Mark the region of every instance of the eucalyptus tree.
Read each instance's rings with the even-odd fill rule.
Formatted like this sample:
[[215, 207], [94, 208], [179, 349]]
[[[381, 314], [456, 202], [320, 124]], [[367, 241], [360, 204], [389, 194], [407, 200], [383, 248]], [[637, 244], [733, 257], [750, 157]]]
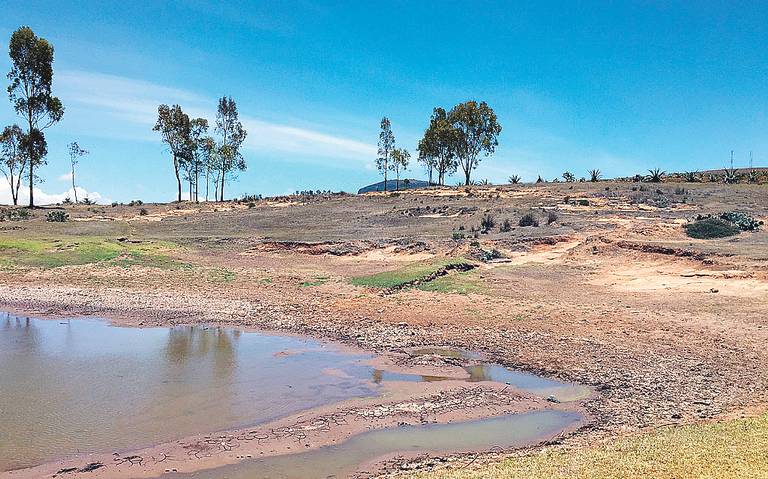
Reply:
[[77, 142], [73, 142], [69, 144], [68, 143], [67, 148], [70, 160], [71, 168], [71, 174], [72, 186], [74, 194], [75, 203], [78, 203], [76, 186], [75, 175], [75, 168], [78, 163], [80, 158], [90, 153], [86, 150], [82, 149]]
[[177, 201], [182, 202], [182, 187], [180, 170], [191, 160], [191, 132], [192, 126], [188, 115], [184, 113], [179, 105], [174, 105], [171, 107], [162, 103], [158, 108], [158, 118], [153, 130], [160, 132], [162, 141], [167, 144], [172, 155], [173, 165], [178, 187], [177, 194]]
[[391, 155], [391, 163], [390, 167], [392, 171], [396, 173], [396, 190], [399, 190], [400, 173], [407, 170], [408, 165], [410, 160], [410, 153], [406, 149], [400, 148], [393, 148]]
[[199, 202], [199, 180], [201, 175], [207, 164], [207, 154], [205, 150], [205, 143], [209, 137], [205, 136], [208, 130], [209, 125], [207, 120], [203, 118], [190, 119], [189, 158], [185, 163], [185, 178], [188, 182], [189, 186], [189, 200]]
[[245, 160], [240, 152], [241, 146], [246, 137], [247, 133], [239, 119], [236, 103], [231, 97], [224, 96], [219, 101], [216, 122], [216, 132], [223, 138], [218, 149], [219, 179], [220, 183], [218, 192], [220, 201], [224, 201], [224, 189], [227, 178], [233, 178], [237, 171], [244, 171], [247, 166]]
[[437, 172], [439, 185], [444, 185], [446, 177], [452, 175], [457, 169], [456, 151], [458, 132], [451, 122], [446, 111], [442, 108], [438, 107], [433, 110], [429, 125], [425, 131], [423, 139], [418, 143], [419, 161], [425, 164], [430, 175], [430, 184], [432, 180], [432, 167]]
[[218, 190], [218, 177], [216, 174], [220, 169], [218, 161], [219, 161], [219, 154], [218, 156], [219, 147], [214, 138], [210, 136], [207, 136], [202, 139], [200, 147], [200, 152], [205, 170], [205, 201], [209, 201], [209, 189], [211, 177], [213, 176], [215, 187], [216, 185], [214, 198], [218, 198], [217, 192]]
[[471, 172], [476, 169], [482, 159], [479, 155], [490, 156], [498, 145], [498, 136], [502, 129], [492, 108], [485, 102], [478, 102], [471, 100], [455, 106], [448, 115], [449, 120], [456, 130], [455, 149], [456, 156], [465, 176], [465, 185], [471, 185]]
[[27, 157], [23, 145], [24, 134], [20, 127], [14, 124], [10, 126], [6, 126], [0, 135], [0, 168], [9, 184], [13, 205], [18, 205], [19, 193], [22, 178], [24, 174], [27, 164]]
[[377, 167], [384, 177], [384, 191], [387, 192], [387, 173], [391, 168], [390, 164], [392, 152], [395, 148], [395, 138], [391, 128], [390, 120], [386, 116], [382, 118], [380, 125], [381, 131], [379, 135], [378, 148], [378, 156], [376, 160]]
[[54, 48], [48, 41], [35, 35], [32, 29], [23, 25], [12, 34], [9, 45], [9, 54], [11, 61], [11, 69], [7, 76], [10, 82], [7, 90], [15, 111], [24, 119], [26, 130], [22, 139], [22, 144], [26, 154], [28, 183], [29, 187], [29, 206], [34, 208], [34, 193], [33, 188], [36, 177], [35, 169], [45, 164], [45, 157], [47, 153], [47, 144], [45, 139], [44, 130], [60, 121], [64, 113], [64, 108], [60, 100], [52, 94]]

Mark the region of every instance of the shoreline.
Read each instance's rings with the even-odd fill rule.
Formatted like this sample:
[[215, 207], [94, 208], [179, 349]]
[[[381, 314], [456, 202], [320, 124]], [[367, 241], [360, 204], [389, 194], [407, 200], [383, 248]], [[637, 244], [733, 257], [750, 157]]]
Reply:
[[[84, 453], [26, 468], [0, 472], [0, 478], [24, 479], [44, 476], [77, 477], [82, 473], [95, 478], [150, 478], [171, 472], [188, 473], [215, 468], [249, 459], [300, 453], [340, 443], [365, 432], [408, 425], [456, 423], [534, 411], [553, 410], [578, 412], [582, 418], [577, 425], [566, 428], [555, 437], [568, 437], [593, 421], [581, 404], [581, 400], [556, 404], [502, 383], [487, 381], [468, 383], [466, 370], [456, 365], [444, 364], [405, 366], [398, 364], [396, 352], [379, 353], [339, 341], [295, 332], [263, 331], [251, 325], [242, 326], [233, 324], [219, 325], [197, 322], [186, 325], [221, 327], [262, 334], [289, 336], [314, 340], [338, 350], [373, 356], [363, 362], [389, 372], [449, 377], [437, 382], [384, 381], [378, 396], [351, 399], [301, 411], [276, 420], [245, 427], [201, 433], [164, 443], [111, 453]], [[116, 327], [160, 327], [179, 326], [183, 323], [146, 325], [142, 319], [127, 320], [117, 316], [69, 310], [69, 314], [15, 307], [2, 303], [0, 309], [16, 316], [49, 320], [74, 319], [103, 320]], [[378, 468], [384, 461], [403, 454], [394, 452], [359, 465]], [[538, 443], [512, 448], [517, 450], [537, 447]], [[425, 450], [419, 453], [404, 453], [410, 457], [431, 453]], [[442, 454], [471, 452], [458, 450], [438, 452]], [[96, 469], [88, 470], [89, 465], [98, 464]], [[476, 454], [487, 451], [471, 450]]]

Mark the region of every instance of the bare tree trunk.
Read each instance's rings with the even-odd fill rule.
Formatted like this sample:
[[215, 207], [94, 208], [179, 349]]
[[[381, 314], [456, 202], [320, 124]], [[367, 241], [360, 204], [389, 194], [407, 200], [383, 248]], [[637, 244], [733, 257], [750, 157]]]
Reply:
[[29, 167], [29, 207], [34, 208], [33, 190], [34, 172], [33, 174], [34, 166], [34, 148], [32, 138], [32, 128], [33, 130], [31, 107], [29, 107], [28, 112], [28, 126], [29, 124], [28, 137], [28, 149], [29, 157], [28, 155]]
[[178, 190], [177, 198], [178, 202], [182, 202], [182, 196], [181, 198], [182, 192], [181, 181], [179, 173], [179, 167], [177, 159], [175, 153], [173, 156], [174, 163], [175, 175], [177, 180]]
[[75, 168], [73, 163], [72, 166], [72, 183], [74, 196], [75, 200], [75, 204], [77, 204], [78, 203], [76, 187], [75, 182]]

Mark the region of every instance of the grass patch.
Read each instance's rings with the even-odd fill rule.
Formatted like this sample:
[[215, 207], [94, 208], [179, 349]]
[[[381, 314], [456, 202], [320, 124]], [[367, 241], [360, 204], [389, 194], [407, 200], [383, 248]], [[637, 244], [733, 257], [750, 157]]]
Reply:
[[661, 428], [651, 433], [620, 438], [602, 446], [570, 450], [555, 448], [508, 459], [498, 464], [462, 470], [441, 470], [417, 475], [421, 479], [473, 479], [477, 478], [542, 479], [597, 479], [620, 478], [626, 479], [667, 478], [683, 479], [739, 477], [768, 478], [768, 414], [753, 418], [733, 420], [717, 423]]
[[739, 227], [729, 221], [714, 217], [707, 217], [685, 225], [685, 229], [688, 236], [697, 239], [708, 239], [728, 237], [736, 235], [741, 231]]
[[184, 264], [175, 261], [164, 253], [177, 247], [169, 243], [160, 242], [146, 243], [125, 243], [110, 239], [94, 237], [74, 237], [63, 239], [22, 239], [0, 238], [0, 263], [12, 268], [17, 267], [25, 267], [49, 269], [65, 266], [103, 263], [107, 265], [128, 267], [138, 265], [167, 268], [178, 267]]
[[453, 259], [426, 263], [413, 263], [399, 269], [391, 271], [386, 271], [370, 275], [356, 277], [350, 278], [350, 283], [357, 286], [380, 289], [385, 289], [396, 288], [429, 275], [448, 265], [453, 264], [465, 263], [464, 259]]
[[482, 293], [483, 289], [477, 273], [473, 271], [464, 272], [449, 274], [438, 278], [430, 282], [418, 285], [417, 288], [423, 291], [427, 291], [445, 293], [466, 294], [473, 293]]
[[313, 287], [322, 285], [328, 282], [329, 277], [325, 276], [315, 276], [312, 280], [308, 280], [300, 283], [299, 286], [303, 288], [304, 287]]
[[219, 283], [228, 283], [234, 281], [236, 278], [236, 274], [235, 272], [225, 268], [213, 268], [208, 270], [207, 276], [208, 282]]

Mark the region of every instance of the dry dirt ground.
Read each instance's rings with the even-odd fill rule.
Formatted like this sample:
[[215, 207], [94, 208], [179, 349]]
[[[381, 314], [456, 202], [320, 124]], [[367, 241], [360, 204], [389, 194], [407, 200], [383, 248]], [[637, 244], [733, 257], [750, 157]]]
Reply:
[[[399, 351], [417, 345], [445, 345], [481, 352], [506, 365], [592, 386], [596, 393], [584, 404], [595, 421], [571, 440], [624, 433], [671, 423], [688, 423], [763, 409], [768, 399], [768, 233], [763, 229], [724, 239], [697, 240], [686, 237], [683, 225], [696, 215], [738, 210], [765, 221], [768, 217], [768, 187], [763, 185], [599, 183], [433, 189], [406, 193], [304, 198], [250, 203], [66, 207], [71, 219], [64, 223], [45, 222], [45, 210], [36, 210], [32, 219], [0, 222], [4, 263], [0, 283], [0, 305], [10, 309], [51, 314], [94, 314], [143, 325], [206, 322], [297, 332], [335, 339], [376, 351]], [[80, 241], [102, 241], [122, 245], [149, 245], [163, 260], [77, 261], [72, 265], [15, 260], [23, 256], [15, 242], [32, 240], [48, 244], [39, 255], [54, 255]], [[391, 289], [367, 287], [365, 279], [388, 270], [397, 278], [418, 265], [440, 264], [458, 257], [477, 266], [467, 273], [451, 272], [432, 288], [426, 283]], [[539, 227], [518, 227], [519, 218], [531, 210], [542, 222]], [[493, 216], [497, 225], [487, 233], [473, 233], [486, 213]], [[483, 251], [499, 250], [502, 257], [482, 262]], [[510, 219], [512, 231], [498, 231], [504, 219]], [[549, 225], [545, 219], [551, 210], [558, 217]]]

